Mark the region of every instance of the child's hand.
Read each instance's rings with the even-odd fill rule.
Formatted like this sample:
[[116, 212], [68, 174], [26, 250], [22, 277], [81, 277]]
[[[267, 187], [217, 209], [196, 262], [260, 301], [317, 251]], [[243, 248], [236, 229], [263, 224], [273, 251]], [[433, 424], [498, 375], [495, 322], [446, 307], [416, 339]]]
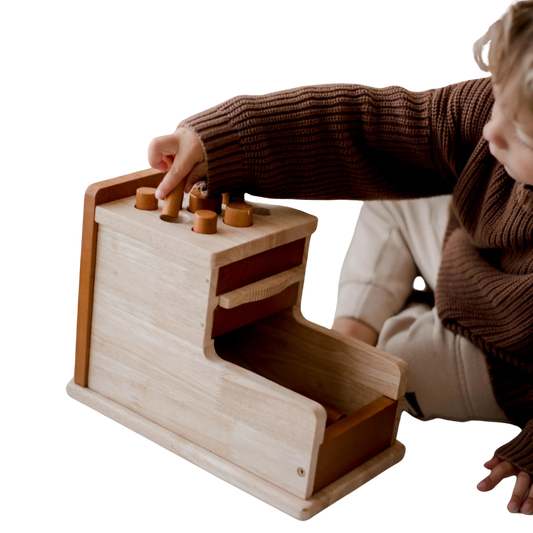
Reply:
[[173, 134], [159, 137], [152, 140], [148, 149], [148, 159], [151, 167], [167, 173], [156, 192], [156, 197], [163, 200], [183, 179], [187, 179], [184, 189], [184, 193], [189, 193], [194, 183], [205, 177], [207, 169], [203, 147], [198, 137], [192, 130], [179, 126]]
[[362, 341], [372, 346], [376, 346], [379, 335], [374, 329], [354, 318], [350, 317], [339, 317], [334, 322], [331, 329]]
[[[509, 511], [514, 513], [519, 512], [530, 515], [533, 514], [533, 491], [528, 494], [532, 484], [532, 479], [530, 475], [523, 471], [521, 471], [506, 461], [494, 457], [483, 465], [488, 469], [491, 470], [491, 474], [478, 484], [477, 488], [481, 491], [490, 491], [503, 479], [512, 476], [517, 476], [517, 478], [511, 499], [507, 507]], [[528, 497], [524, 500], [527, 493]]]

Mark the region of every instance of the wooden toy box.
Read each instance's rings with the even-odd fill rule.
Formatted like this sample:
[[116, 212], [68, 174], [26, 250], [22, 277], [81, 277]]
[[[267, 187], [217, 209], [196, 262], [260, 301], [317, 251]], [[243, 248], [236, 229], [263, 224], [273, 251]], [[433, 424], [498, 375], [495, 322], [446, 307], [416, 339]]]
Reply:
[[202, 235], [191, 231], [193, 215], [187, 211], [187, 196], [176, 223], [162, 222], [156, 212], [135, 209], [135, 189], [145, 186], [156, 187], [164, 175], [148, 170], [91, 185], [85, 193], [75, 374], [67, 389], [69, 395], [221, 478], [298, 519], [308, 519], [402, 459], [405, 449], [396, 439], [407, 375], [405, 362], [369, 346], [307, 321], [299, 312], [309, 240], [317, 225], [316, 217], [286, 207], [254, 204], [253, 226], [246, 228], [229, 227], [220, 218], [216, 235]]

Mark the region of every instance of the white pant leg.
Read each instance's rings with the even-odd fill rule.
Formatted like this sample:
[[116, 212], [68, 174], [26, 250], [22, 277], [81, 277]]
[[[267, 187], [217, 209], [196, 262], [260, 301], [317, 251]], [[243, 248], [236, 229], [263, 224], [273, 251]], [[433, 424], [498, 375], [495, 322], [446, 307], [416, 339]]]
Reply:
[[[510, 422], [495, 400], [483, 352], [466, 338], [457, 335], [444, 327], [438, 317], [437, 310], [421, 303], [412, 303], [395, 315], [386, 320], [381, 330], [377, 347], [403, 359], [408, 363], [409, 373], [406, 395], [406, 411], [424, 420], [439, 418], [461, 421], [478, 420]], [[442, 243], [448, 219], [448, 209], [451, 198], [447, 196], [391, 203], [386, 206], [397, 225], [419, 271], [430, 289], [434, 292], [441, 260]]]
[[476, 420], [510, 422], [495, 400], [483, 352], [467, 339], [455, 334], [444, 327], [438, 317], [436, 307], [431, 308], [424, 303], [412, 303], [398, 314], [386, 321], [378, 339], [377, 348], [403, 359], [407, 362], [409, 371], [404, 408], [410, 414], [423, 420], [438, 418], [459, 421]]
[[405, 409], [411, 414], [425, 420], [439, 417], [452, 420], [482, 420], [508, 422], [507, 418], [495, 400], [483, 353], [469, 341], [444, 328], [435, 309], [421, 303], [411, 303], [402, 310], [411, 291], [414, 278], [420, 273], [430, 289], [434, 292], [441, 259], [441, 248], [448, 218], [450, 195], [415, 200], [375, 202], [366, 202], [363, 206], [341, 273], [336, 317], [349, 316], [359, 319], [380, 332], [377, 347], [405, 360], [409, 367], [406, 400]]

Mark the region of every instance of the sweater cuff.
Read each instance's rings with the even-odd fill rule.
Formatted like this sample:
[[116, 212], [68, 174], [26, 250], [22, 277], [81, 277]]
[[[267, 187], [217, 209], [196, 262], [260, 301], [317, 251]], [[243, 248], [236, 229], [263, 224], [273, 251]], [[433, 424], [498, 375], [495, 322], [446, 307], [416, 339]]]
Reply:
[[519, 435], [508, 443], [502, 446], [495, 452], [495, 456], [502, 460], [507, 461], [520, 470], [527, 472], [528, 474], [533, 475], [533, 418], [525, 426]]

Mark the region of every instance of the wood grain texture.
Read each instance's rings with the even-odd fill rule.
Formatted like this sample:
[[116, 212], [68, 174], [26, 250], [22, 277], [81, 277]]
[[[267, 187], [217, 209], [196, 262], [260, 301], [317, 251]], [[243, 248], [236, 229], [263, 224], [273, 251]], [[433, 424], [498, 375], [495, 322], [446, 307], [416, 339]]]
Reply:
[[80, 213], [80, 234], [78, 250], [78, 268], [74, 325], [74, 336], [72, 346], [73, 358], [74, 378], [77, 384], [83, 387], [87, 386], [91, 332], [92, 300], [94, 281], [94, 273], [98, 227], [95, 218], [96, 207], [102, 204], [126, 197], [135, 195], [138, 187], [157, 187], [165, 175], [157, 170], [141, 168], [113, 176], [107, 176], [91, 182], [84, 187], [81, 200]]

